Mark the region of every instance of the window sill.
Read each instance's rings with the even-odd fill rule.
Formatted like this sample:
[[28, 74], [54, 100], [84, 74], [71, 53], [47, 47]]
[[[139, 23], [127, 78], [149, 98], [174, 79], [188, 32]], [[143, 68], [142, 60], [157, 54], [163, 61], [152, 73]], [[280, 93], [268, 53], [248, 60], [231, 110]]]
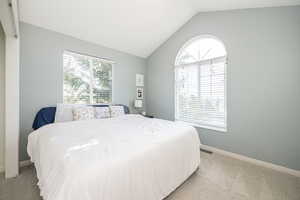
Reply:
[[189, 122], [187, 122], [179, 120], [174, 120], [180, 122], [181, 122], [194, 127], [198, 128], [202, 128], [215, 131], [222, 132], [224, 133], [228, 131], [227, 130], [226, 128], [223, 128], [211, 126], [202, 125]]

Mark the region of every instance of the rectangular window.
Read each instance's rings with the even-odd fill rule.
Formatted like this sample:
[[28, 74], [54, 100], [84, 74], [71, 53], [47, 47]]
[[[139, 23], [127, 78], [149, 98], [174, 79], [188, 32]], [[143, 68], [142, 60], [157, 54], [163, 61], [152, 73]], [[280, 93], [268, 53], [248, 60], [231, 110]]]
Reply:
[[220, 61], [214, 63], [213, 60], [202, 62], [198, 62], [187, 65], [179, 66], [175, 67], [175, 91], [176, 95], [175, 102], [175, 116], [176, 120], [187, 122], [195, 125], [196, 126], [212, 129], [222, 131], [226, 131], [226, 101], [225, 97], [226, 87], [226, 57]]
[[68, 51], [65, 51], [63, 55], [63, 72], [64, 76], [63, 89], [63, 102], [71, 104], [87, 104], [108, 103], [112, 103], [112, 67], [113, 63], [110, 61], [92, 56], [84, 55]]

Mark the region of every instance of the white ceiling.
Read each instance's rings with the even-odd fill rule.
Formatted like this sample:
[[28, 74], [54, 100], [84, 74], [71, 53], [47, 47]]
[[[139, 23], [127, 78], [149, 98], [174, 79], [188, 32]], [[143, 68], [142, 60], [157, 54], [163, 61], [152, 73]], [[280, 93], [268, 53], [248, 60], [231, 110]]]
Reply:
[[195, 14], [202, 11], [224, 10], [245, 8], [264, 7], [292, 5], [296, 5], [300, 4], [300, 0], [19, 0], [20, 14], [21, 21], [75, 37], [76, 38], [95, 43], [114, 49], [142, 57], [147, 57]]

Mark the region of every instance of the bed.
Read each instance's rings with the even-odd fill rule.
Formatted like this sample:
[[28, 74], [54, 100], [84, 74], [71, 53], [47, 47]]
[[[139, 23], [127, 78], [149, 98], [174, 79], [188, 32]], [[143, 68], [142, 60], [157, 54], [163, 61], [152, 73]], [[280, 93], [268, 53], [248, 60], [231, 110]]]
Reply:
[[60, 123], [49, 123], [38, 128], [29, 135], [27, 150], [30, 157], [36, 168], [41, 194], [44, 200], [160, 200], [166, 197], [187, 179], [198, 167], [200, 163], [200, 142], [195, 129], [182, 123], [144, 117], [140, 115], [127, 114], [115, 118], [75, 121]]

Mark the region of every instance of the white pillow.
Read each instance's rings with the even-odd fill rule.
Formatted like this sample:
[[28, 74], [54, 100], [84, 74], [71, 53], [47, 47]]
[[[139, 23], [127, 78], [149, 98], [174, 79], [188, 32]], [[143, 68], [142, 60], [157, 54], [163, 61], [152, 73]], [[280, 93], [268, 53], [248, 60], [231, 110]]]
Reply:
[[72, 111], [74, 106], [76, 105], [72, 104], [64, 104], [59, 103], [56, 107], [55, 122], [62, 122], [73, 121], [73, 115]]
[[111, 117], [116, 117], [120, 116], [125, 115], [124, 108], [123, 106], [110, 106]]
[[99, 119], [106, 118], [110, 118], [111, 116], [110, 109], [107, 105], [107, 107], [95, 107], [95, 118]]
[[95, 111], [94, 107], [90, 106], [83, 106], [79, 107], [74, 107], [73, 110], [73, 119], [76, 120], [86, 120], [95, 119]]

